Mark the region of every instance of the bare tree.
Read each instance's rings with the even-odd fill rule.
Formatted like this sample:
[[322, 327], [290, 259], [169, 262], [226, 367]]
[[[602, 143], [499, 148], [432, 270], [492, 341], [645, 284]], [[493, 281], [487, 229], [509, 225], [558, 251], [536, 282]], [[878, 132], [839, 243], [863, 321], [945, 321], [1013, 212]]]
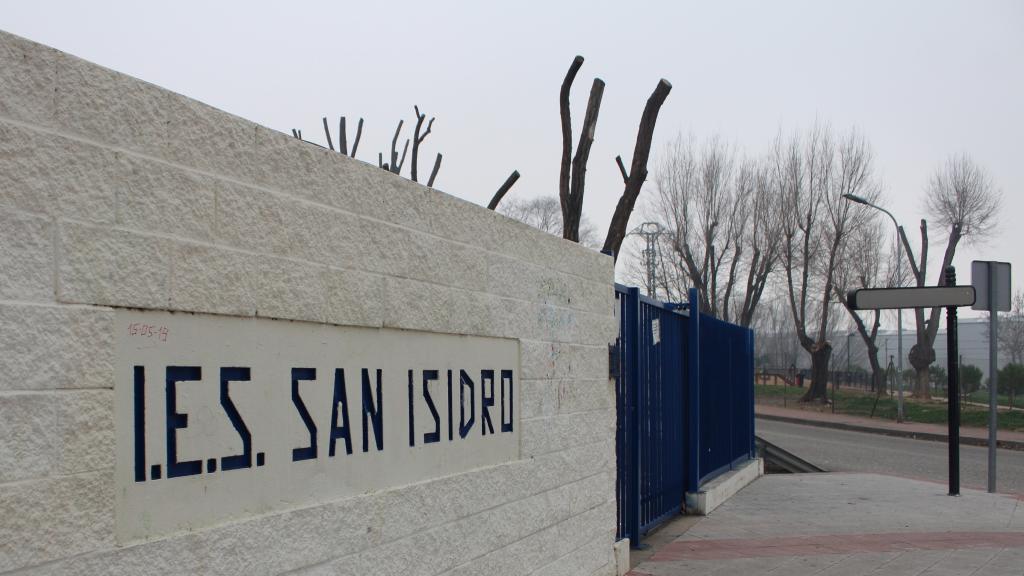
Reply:
[[801, 347], [792, 329], [792, 321], [786, 296], [782, 294], [767, 296], [751, 324], [757, 334], [755, 341], [755, 354], [761, 364], [761, 368], [767, 368], [787, 370], [791, 366], [795, 367], [799, 363], [801, 351]]
[[[1009, 312], [1000, 314], [998, 326], [997, 343], [1000, 351], [1009, 357], [1009, 363], [1024, 364], [1024, 291], [1017, 291], [1013, 296], [1011, 303], [1011, 308]], [[983, 333], [984, 340], [989, 343], [989, 331], [987, 328]]]
[[[559, 198], [562, 212], [563, 238], [579, 242], [579, 230], [585, 190], [586, 169], [595, 134], [605, 83], [600, 78], [595, 78], [592, 85], [579, 140], [574, 155], [572, 151], [573, 140], [569, 97], [572, 85], [584, 60], [582, 56], [576, 56], [571, 64], [561, 85], [559, 99], [562, 145], [559, 180]], [[647, 176], [647, 166], [654, 129], [660, 109], [671, 88], [671, 84], [662, 78], [648, 100], [641, 118], [630, 171], [626, 171], [620, 156], [616, 160], [624, 178], [625, 187], [611, 220], [602, 250], [616, 257], [626, 234], [626, 227], [643, 183]]]
[[602, 250], [617, 257], [626, 233], [627, 226], [643, 184], [648, 176], [648, 162], [655, 128], [660, 109], [672, 88], [671, 84], [666, 79], [661, 79], [647, 101], [640, 121], [629, 173], [624, 170], [624, 165], [620, 157], [615, 158], [624, 179], [624, 189], [613, 214]]
[[[937, 286], [945, 286], [945, 269], [952, 264], [956, 249], [961, 241], [968, 243], [984, 240], [996, 229], [1001, 197], [988, 173], [966, 155], [952, 157], [934, 173], [926, 188], [925, 206], [930, 218], [948, 232], [947, 243], [938, 272]], [[929, 367], [935, 360], [934, 342], [939, 326], [941, 308], [932, 308], [926, 320], [924, 309], [915, 309], [916, 331], [916, 344], [911, 348], [909, 359], [916, 372], [914, 395], [920, 398], [930, 398]], [[921, 243], [920, 258], [916, 258], [903, 229], [899, 230], [916, 286], [926, 286], [929, 241], [927, 220], [922, 219], [920, 225]]]
[[[556, 196], [542, 196], [526, 200], [512, 199], [503, 203], [498, 211], [507, 216], [554, 235], [560, 235], [562, 228], [560, 201]], [[583, 215], [581, 219], [579, 234], [579, 243], [587, 247], [595, 249], [599, 247], [599, 241], [596, 227]]]
[[[426, 115], [420, 112], [418, 106], [414, 104], [414, 112], [417, 119], [414, 130], [414, 136], [412, 140], [412, 153], [410, 173], [410, 177], [414, 182], [418, 182], [418, 170], [419, 148], [422, 143], [431, 132], [432, 127], [435, 117], [431, 117], [424, 131], [422, 128]], [[435, 168], [431, 176], [428, 186], [432, 186], [433, 179], [439, 166], [442, 154], [438, 153], [435, 162]]]
[[406, 139], [400, 159], [397, 150], [397, 143], [405, 120], [399, 120], [398, 124], [391, 142], [390, 159], [390, 163], [382, 163], [379, 156], [379, 166], [388, 170], [395, 174], [400, 174], [405, 162], [411, 140]]
[[[701, 311], [725, 320], [749, 326], [778, 259], [781, 234], [781, 216], [778, 186], [767, 162], [737, 159], [734, 149], [717, 137], [711, 137], [700, 149], [689, 139], [678, 138], [669, 145], [655, 172], [657, 193], [651, 204], [654, 219], [666, 230], [666, 243], [675, 272], [688, 278], [687, 285], [697, 287]], [[672, 274], [665, 274], [666, 282]]]
[[560, 166], [559, 191], [563, 225], [563, 238], [578, 242], [579, 226], [585, 189], [585, 181], [586, 167], [595, 134], [597, 121], [605, 84], [601, 79], [595, 78], [592, 85], [581, 133], [575, 155], [572, 155], [572, 132], [569, 96], [573, 82], [584, 61], [582, 56], [576, 55], [561, 85], [559, 101], [562, 137], [562, 153]]
[[774, 154], [774, 169], [782, 186], [783, 222], [783, 243], [781, 261], [785, 274], [788, 299], [797, 335], [801, 345], [811, 356], [811, 384], [802, 401], [826, 401], [828, 373], [832, 350], [829, 338], [834, 322], [831, 312], [835, 297], [836, 272], [849, 236], [870, 219], [865, 207], [843, 200], [842, 194], [854, 194], [872, 201], [877, 200], [880, 190], [874, 172], [872, 152], [865, 139], [855, 130], [837, 139], [829, 129], [817, 124], [803, 138], [795, 137], [787, 142], [777, 138]]
[[[349, 154], [347, 139], [346, 120], [345, 116], [341, 116], [339, 120], [338, 139], [339, 137], [338, 150], [341, 154], [355, 158], [361, 137], [363, 124], [363, 118], [359, 119], [351, 153]], [[327, 117], [323, 117], [322, 120], [328, 147], [331, 151], [335, 150], [331, 133], [328, 123]], [[302, 134], [301, 130], [292, 129], [292, 135], [297, 139], [303, 140]]]
[[836, 269], [835, 296], [848, 312], [856, 330], [865, 345], [872, 376], [872, 390], [881, 391], [884, 386], [885, 369], [879, 360], [877, 339], [882, 317], [882, 310], [876, 310], [868, 312], [851, 309], [847, 300], [847, 293], [852, 290], [867, 288], [890, 287], [901, 285], [896, 272], [897, 268], [895, 251], [886, 254], [883, 248], [883, 223], [874, 218], [853, 232], [844, 252], [841, 265]]

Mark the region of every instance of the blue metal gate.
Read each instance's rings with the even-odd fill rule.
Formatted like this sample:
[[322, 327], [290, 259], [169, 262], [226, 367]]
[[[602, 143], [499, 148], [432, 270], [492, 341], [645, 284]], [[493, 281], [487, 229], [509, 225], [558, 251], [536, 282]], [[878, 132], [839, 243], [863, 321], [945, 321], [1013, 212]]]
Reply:
[[616, 285], [620, 330], [612, 360], [612, 370], [616, 378], [617, 423], [617, 474], [618, 536], [638, 545], [641, 537], [667, 519], [683, 511], [685, 493], [698, 491], [700, 485], [754, 455], [753, 440], [753, 336], [750, 330], [695, 313], [687, 304], [668, 304], [640, 295], [637, 288]]

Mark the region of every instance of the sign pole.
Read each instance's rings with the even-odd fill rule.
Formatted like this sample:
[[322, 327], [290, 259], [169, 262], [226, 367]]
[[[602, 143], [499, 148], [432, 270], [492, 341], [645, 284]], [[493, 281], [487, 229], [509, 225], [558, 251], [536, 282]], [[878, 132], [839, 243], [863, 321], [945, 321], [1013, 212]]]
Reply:
[[[948, 392], [948, 438], [949, 460], [949, 496], [959, 496], [959, 419], [960, 413], [958, 355], [957, 306], [947, 306], [946, 311], [947, 328]], [[951, 266], [946, 268], [945, 274], [946, 286], [956, 286], [956, 280], [955, 267]]]
[[996, 276], [996, 265], [988, 264], [988, 305], [990, 318], [989, 351], [989, 423], [988, 446], [988, 477], [987, 488], [989, 493], [996, 493], [996, 457], [997, 435], [998, 369], [998, 314], [996, 306], [997, 299], [996, 294], [997, 283]]

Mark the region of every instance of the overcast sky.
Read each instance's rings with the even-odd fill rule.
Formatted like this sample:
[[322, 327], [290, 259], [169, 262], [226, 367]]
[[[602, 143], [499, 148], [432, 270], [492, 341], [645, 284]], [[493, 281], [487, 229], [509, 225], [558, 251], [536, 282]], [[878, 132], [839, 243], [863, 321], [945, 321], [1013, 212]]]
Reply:
[[366, 118], [359, 158], [375, 163], [377, 151], [387, 151], [397, 119], [413, 120], [412, 105], [438, 118], [422, 152], [421, 172], [428, 172], [435, 152], [445, 154], [436, 188], [483, 205], [514, 168], [523, 176], [510, 194], [521, 197], [556, 194], [560, 144], [557, 90], [574, 55], [586, 57], [573, 92], [576, 137], [592, 79], [597, 75], [607, 83], [589, 167], [585, 210], [603, 234], [623, 186], [613, 158], [621, 153], [628, 164], [644, 102], [662, 76], [675, 86], [659, 116], [654, 151], [682, 130], [701, 138], [717, 132], [752, 155], [765, 151], [778, 131], [804, 130], [818, 118], [841, 131], [855, 126], [864, 131], [875, 151], [888, 205], [915, 240], [923, 208], [923, 188], [931, 172], [952, 153], [967, 153], [989, 170], [1004, 195], [1001, 229], [988, 244], [959, 250], [956, 262], [961, 282], [968, 282], [972, 258], [1012, 261], [1015, 288], [1024, 288], [1024, 262], [1016, 257], [1024, 243], [1024, 198], [1024, 1], [672, 2], [520, 1], [512, 2], [206, 2], [59, 1], [5, 2], [0, 28], [137, 77], [278, 130], [302, 129], [306, 138], [323, 142], [321, 116]]

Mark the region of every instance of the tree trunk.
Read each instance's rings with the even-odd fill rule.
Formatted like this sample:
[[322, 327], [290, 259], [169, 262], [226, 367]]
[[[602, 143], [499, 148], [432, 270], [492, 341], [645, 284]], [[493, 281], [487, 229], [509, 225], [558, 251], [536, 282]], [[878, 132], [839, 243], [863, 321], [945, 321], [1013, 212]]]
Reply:
[[885, 383], [885, 370], [881, 365], [878, 359], [877, 354], [878, 350], [876, 346], [870, 345], [868, 351], [868, 357], [871, 369], [872, 381], [871, 391], [876, 392], [884, 390]]
[[807, 402], [818, 401], [824, 404], [827, 400], [828, 380], [828, 372], [830, 359], [832, 351], [832, 347], [828, 342], [817, 344], [811, 354], [812, 361], [811, 374], [811, 383], [807, 391], [801, 399], [801, 402]]
[[930, 372], [927, 366], [923, 369], [916, 369], [916, 380], [913, 392], [914, 397], [920, 399], [931, 399], [930, 384]]
[[[934, 349], [930, 345], [915, 344], [911, 349], [909, 356], [909, 360], [916, 373], [916, 381], [914, 389], [914, 397], [921, 399], [930, 399], [931, 397], [929, 382], [929, 366], [934, 362], [936, 357]], [[902, 378], [902, 374], [898, 377]]]

